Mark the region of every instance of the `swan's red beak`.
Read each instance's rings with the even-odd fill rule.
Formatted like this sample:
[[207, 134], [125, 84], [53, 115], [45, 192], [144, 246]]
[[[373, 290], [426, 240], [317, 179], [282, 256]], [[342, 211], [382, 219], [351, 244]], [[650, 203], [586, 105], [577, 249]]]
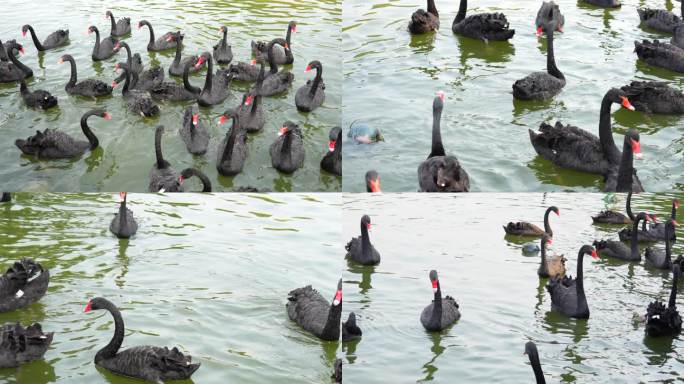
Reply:
[[337, 290], [335, 296], [334, 300], [333, 301], [333, 305], [336, 306], [340, 304], [342, 300], [342, 290]]
[[680, 205], [679, 200], [675, 200], [674, 203], [675, 208], [678, 209], [679, 209]]
[[252, 59], [250, 63], [252, 64], [250, 65], [255, 65], [257, 64], [257, 60], [256, 59]]
[[25, 51], [23, 47], [18, 50], [22, 56], [23, 55], [25, 54]]
[[197, 114], [193, 114], [192, 119], [192, 124], [196, 126], [197, 124], [198, 126], [199, 115]]
[[196, 68], [200, 68], [204, 63], [205, 61], [204, 57], [201, 56], [198, 60], [194, 67]]
[[310, 65], [308, 65], [305, 70], [305, 72], [310, 72], [312, 69]]
[[640, 147], [640, 142], [633, 139], [630, 139], [632, 147], [633, 154], [635, 159], [638, 160], [642, 160], [643, 158], [643, 154]]
[[560, 210], [558, 210], [554, 212], [558, 215], [556, 216], [560, 216]]
[[283, 136], [286, 132], [287, 134], [288, 128], [286, 127], [281, 127], [278, 132], [278, 136]]
[[103, 118], [106, 120], [110, 120], [112, 119], [112, 115], [108, 112], [105, 112]]
[[437, 292], [438, 288], [438, 281], [437, 279], [430, 282], [432, 283], [432, 287], [433, 293]]
[[292, 32], [296, 33], [297, 31], [297, 27], [295, 24], [294, 27], [293, 25], [291, 29], [292, 31]]
[[183, 185], [181, 184], [183, 184], [185, 179], [184, 178], [181, 174], [178, 179], [179, 184]]
[[562, 32], [560, 33], [564, 33], [563, 27], [559, 22], [557, 29], [557, 31]]
[[675, 220], [673, 219], [671, 220], [674, 226], [678, 226], [678, 222]]
[[599, 259], [599, 257], [596, 250], [592, 248], [591, 257], [595, 259]]
[[635, 108], [630, 102], [628, 98], [624, 96], [620, 96], [621, 100], [622, 100], [621, 105], [625, 108], [631, 111], [634, 111], [635, 109]]
[[137, 27], [139, 29], [143, 28], [142, 27], [142, 25], [140, 22]]
[[333, 152], [335, 148], [336, 142], [336, 140], [330, 140], [328, 143], [328, 148], [330, 152]]
[[120, 201], [121, 202], [123, 202], [126, 198], [127, 193], [125, 192], [121, 192], [119, 193]]
[[656, 223], [658, 222], [657, 217], [656, 215], [652, 215], [648, 216], [647, 214], [647, 221], [650, 216], [651, 221], [655, 222]]
[[225, 124], [225, 123], [227, 120], [227, 116], [225, 115], [221, 115], [219, 120], [219, 124]]
[[63, 58], [61, 58], [58, 60], [58, 64], [63, 64], [64, 62]]
[[168, 42], [174, 41], [173, 40], [173, 36], [171, 35], [167, 37], [166, 40]]
[[382, 192], [381, 189], [380, 179], [378, 178], [374, 180], [370, 180], [370, 186], [371, 192], [376, 193]]
[[541, 36], [541, 35], [543, 31], [542, 27], [540, 25], [538, 28], [537, 26], [536, 35], [537, 37]]
[[554, 242], [553, 241], [552, 238], [548, 238], [547, 240], [547, 244], [550, 245]]
[[255, 98], [251, 95], [247, 96], [247, 97], [245, 101], [245, 104], [243, 105], [247, 106], [251, 105], [254, 99]]
[[284, 46], [285, 49], [289, 49], [289, 44], [285, 43]]
[[225, 29], [224, 27], [220, 27], [219, 30], [220, 33], [223, 33]]
[[117, 81], [113, 80], [111, 86], [114, 88], [116, 88], [118, 85]]
[[118, 41], [114, 47], [115, 50], [117, 50], [121, 48], [121, 46], [119, 42]]
[[22, 31], [23, 38], [24, 37], [26, 37], [27, 33], [28, 32], [24, 30], [25, 31]]
[[441, 100], [443, 103], [445, 99], [445, 92], [441, 91], [439, 91], [438, 90], [437, 95]]
[[91, 303], [93, 302], [89, 301], [84, 309], [84, 313], [90, 312], [92, 310], [91, 305]]
[[372, 224], [370, 223], [367, 224], [367, 229], [370, 230], [371, 230], [372, 226]]

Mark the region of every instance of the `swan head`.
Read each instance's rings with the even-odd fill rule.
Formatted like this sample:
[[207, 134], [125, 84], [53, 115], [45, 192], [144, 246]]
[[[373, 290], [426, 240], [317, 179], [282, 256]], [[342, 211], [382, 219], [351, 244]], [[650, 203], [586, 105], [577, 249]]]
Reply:
[[631, 128], [626, 137], [626, 140], [628, 140], [634, 157], [637, 160], [643, 160], [643, 154], [641, 151], [640, 137], [638, 132]]
[[366, 177], [367, 189], [371, 192], [381, 192], [381, 186], [380, 177], [378, 173], [374, 170], [371, 170], [366, 173]]
[[372, 225], [371, 224], [371, 218], [367, 215], [363, 215], [361, 219], [361, 224], [365, 226], [367, 230], [371, 230]]
[[298, 32], [297, 31], [297, 22], [295, 21], [291, 21], [289, 24], [289, 29], [294, 33]]
[[438, 275], [436, 270], [432, 270], [429, 272], [429, 276], [432, 286], [433, 293], [435, 293], [437, 292], [439, 288], [439, 284]]
[[337, 306], [341, 304], [342, 300], [342, 280], [341, 278], [338, 282], [337, 288], [333, 301], [333, 306]]

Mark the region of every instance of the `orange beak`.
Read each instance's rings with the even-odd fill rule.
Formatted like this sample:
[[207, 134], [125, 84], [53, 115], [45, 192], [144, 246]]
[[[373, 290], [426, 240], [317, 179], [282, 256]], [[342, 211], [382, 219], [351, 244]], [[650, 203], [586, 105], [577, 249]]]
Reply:
[[380, 179], [378, 178], [374, 180], [371, 180], [370, 182], [370, 186], [372, 194], [373, 193], [377, 193], [382, 192], [381, 190]]
[[643, 160], [643, 155], [641, 151], [640, 144], [640, 142], [632, 139], [630, 139], [632, 147], [633, 154], [635, 159], [639, 160]]
[[621, 101], [622, 99], [621, 105], [625, 108], [631, 111], [634, 111], [635, 109], [633, 105], [630, 102], [627, 97], [621, 96], [620, 95]]
[[540, 26], [539, 26], [536, 31], [536, 35], [537, 37], [541, 36], [541, 35], [543, 31], [542, 27]]

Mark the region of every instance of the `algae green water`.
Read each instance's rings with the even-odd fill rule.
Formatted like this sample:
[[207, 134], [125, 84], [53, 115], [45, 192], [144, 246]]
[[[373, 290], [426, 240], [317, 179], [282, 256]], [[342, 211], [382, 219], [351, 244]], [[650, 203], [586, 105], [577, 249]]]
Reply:
[[[343, 105], [343, 125], [345, 132], [353, 121], [360, 120], [381, 129], [386, 141], [375, 145], [354, 145], [345, 137], [344, 155], [345, 163], [344, 191], [357, 192], [365, 190], [364, 173], [373, 168], [381, 174], [383, 191], [414, 191], [418, 190], [417, 167], [430, 153], [432, 118], [432, 101], [437, 90], [446, 91], [446, 99], [442, 121], [442, 137], [447, 154], [455, 154], [470, 175], [472, 190], [490, 192], [559, 191], [600, 191], [603, 185], [602, 177], [564, 170], [537, 156], [530, 142], [528, 129], [536, 130], [542, 122], [572, 124], [598, 135], [600, 100], [610, 88], [623, 86], [634, 80], [666, 81], [676, 89], [682, 90], [684, 78], [677, 73], [651, 67], [636, 59], [634, 40], [659, 38], [669, 41], [670, 36], [640, 28], [636, 7], [671, 8], [678, 14], [679, 2], [623, 0], [621, 9], [607, 10], [587, 5], [582, 1], [557, 1], [566, 19], [564, 33], [555, 35], [556, 62], [568, 81], [560, 94], [548, 102], [513, 102], [512, 87], [513, 82], [546, 67], [546, 39], [536, 39], [534, 22], [540, 1], [511, 1], [481, 0], [469, 2], [469, 14], [484, 12], [504, 12], [516, 34], [509, 42], [484, 42], [453, 35], [451, 28], [460, 1], [436, 1], [442, 28], [435, 34], [413, 37], [406, 31], [411, 14], [420, 7], [425, 8], [425, 1], [350, 0], [343, 3], [344, 86]], [[684, 119], [680, 116], [660, 116], [620, 110], [614, 105], [612, 117], [615, 142], [621, 150], [624, 135], [630, 127], [639, 130], [645, 159], [634, 164], [646, 191], [658, 192], [684, 189]]]
[[[0, 85], [0, 131], [4, 132], [0, 150], [0, 182], [5, 190], [86, 192], [93, 191], [147, 191], [147, 174], [154, 161], [154, 127], [162, 123], [166, 128], [163, 144], [165, 157], [179, 171], [187, 167], [197, 167], [209, 176], [216, 191], [229, 191], [248, 186], [275, 191], [338, 191], [341, 187], [341, 179], [321, 171], [319, 163], [327, 150], [328, 133], [331, 128], [340, 124], [341, 78], [340, 36], [341, 4], [337, 0], [271, 2], [258, 0], [244, 1], [121, 1], [113, 3], [102, 1], [52, 1], [33, 4], [23, 1], [9, 0], [2, 3], [4, 21], [0, 27], [0, 38], [4, 41], [15, 38], [25, 46], [26, 55], [20, 60], [34, 70], [34, 77], [27, 83], [31, 89], [46, 89], [59, 99], [58, 109], [45, 112], [26, 109], [19, 95], [17, 84]], [[113, 91], [115, 96], [94, 100], [66, 95], [64, 87], [69, 77], [69, 66], [56, 63], [62, 54], [71, 54], [77, 62], [79, 80], [94, 77], [109, 83], [119, 75], [114, 70], [115, 63], [125, 60], [125, 50], [104, 62], [94, 63], [90, 57], [95, 38], [86, 34], [89, 25], [97, 25], [103, 37], [109, 34], [109, 20], [104, 20], [105, 10], [111, 10], [117, 18], [130, 16], [133, 32], [125, 39], [134, 53], [140, 53], [146, 68], [160, 64], [166, 72], [176, 52], [148, 53], [146, 47], [149, 37], [147, 29], [137, 30], [137, 22], [145, 18], [152, 23], [157, 38], [168, 31], [182, 30], [184, 34], [184, 56], [210, 51], [220, 38], [219, 27], [225, 24], [234, 55], [233, 62], [251, 60], [250, 41], [284, 37], [289, 21], [298, 21], [298, 32], [291, 38], [295, 63], [285, 68], [295, 74], [295, 81], [286, 95], [263, 99], [267, 123], [262, 132], [248, 137], [249, 156], [243, 172], [235, 177], [219, 176], [216, 170], [217, 146], [231, 124], [218, 125], [219, 114], [238, 105], [250, 84], [233, 83], [227, 101], [209, 108], [200, 108], [200, 114], [211, 134], [207, 155], [194, 157], [188, 153], [178, 133], [186, 103], [161, 103], [161, 116], [146, 120], [128, 111], [119, 87]], [[114, 117], [108, 122], [95, 118], [90, 123], [102, 146], [74, 160], [40, 161], [22, 155], [13, 142], [48, 128], [62, 130], [79, 139], [83, 138], [79, 124], [82, 114], [93, 107], [106, 108]], [[304, 166], [292, 176], [281, 174], [271, 166], [268, 148], [277, 137], [278, 128], [288, 120], [298, 123], [303, 132], [306, 156]], [[324, 67], [326, 100], [322, 107], [309, 114], [299, 113], [294, 104], [295, 91], [313, 76], [304, 70], [311, 60], [320, 60]], [[32, 24], [41, 40], [59, 28], [70, 30], [71, 43], [65, 47], [38, 53], [29, 36], [21, 37], [21, 26]], [[203, 86], [205, 70], [191, 77], [192, 84]], [[194, 181], [187, 189], [201, 190]]]
[[11, 204], [0, 204], [0, 264], [3, 269], [21, 257], [32, 257], [50, 270], [51, 280], [47, 294], [38, 302], [24, 309], [0, 314], [0, 322], [41, 323], [45, 331], [55, 332], [54, 340], [44, 359], [13, 369], [0, 369], [0, 383], [139, 383], [97, 369], [93, 362], [94, 354], [108, 343], [114, 332], [112, 317], [104, 311], [82, 313], [87, 301], [96, 296], [108, 298], [121, 308], [126, 330], [123, 348], [139, 345], [177, 346], [203, 365], [193, 376], [194, 383], [323, 383], [329, 380], [338, 343], [320, 341], [289, 320], [285, 308], [288, 291], [310, 284], [331, 301], [344, 265], [336, 250], [340, 249], [340, 198], [326, 194], [302, 195], [289, 194], [255, 195], [176, 195], [128, 194], [129, 204], [141, 228], [131, 240], [118, 240], [108, 230], [109, 222], [117, 210], [118, 200], [111, 194], [33, 194], [19, 193]]
[[[604, 195], [598, 194], [476, 194], [442, 197], [413, 194], [393, 195], [345, 195], [343, 220], [345, 240], [358, 235], [360, 217], [367, 213], [372, 219], [371, 241], [383, 258], [377, 267], [365, 267], [350, 262], [344, 275], [345, 312], [354, 311], [363, 333], [361, 341], [343, 344], [345, 382], [354, 383], [534, 383], [534, 375], [524, 352], [525, 342], [536, 342], [547, 383], [594, 383], [679, 382], [684, 369], [683, 338], [646, 339], [643, 325], [634, 325], [633, 314], [644, 315], [649, 303], [655, 299], [668, 300], [673, 274], [644, 266], [644, 261], [632, 263], [584, 257], [584, 285], [591, 314], [589, 320], [573, 320], [551, 311], [550, 298], [544, 287], [547, 280], [537, 277], [539, 256], [523, 256], [522, 244], [531, 241], [505, 235], [502, 226], [509, 221], [526, 220], [541, 226], [545, 209], [552, 204], [560, 208], [560, 217], [550, 216], [554, 236], [550, 254], [565, 254], [569, 273], [575, 277], [578, 248], [597, 239], [617, 239], [618, 226], [593, 226], [590, 216], [605, 208]], [[428, 276], [430, 269], [438, 270], [443, 295], [452, 295], [459, 303], [462, 317], [454, 326], [440, 333], [426, 333], [420, 322], [421, 310], [432, 302], [433, 294]], [[662, 219], [669, 215], [672, 197], [682, 200], [682, 195], [645, 195], [633, 197], [633, 211], [648, 210]], [[677, 230], [679, 241], [673, 248], [674, 256], [684, 253], [681, 241], [684, 232], [680, 226]], [[611, 208], [622, 209], [626, 198], [623, 194]], [[677, 301], [680, 305], [684, 300], [680, 294]]]

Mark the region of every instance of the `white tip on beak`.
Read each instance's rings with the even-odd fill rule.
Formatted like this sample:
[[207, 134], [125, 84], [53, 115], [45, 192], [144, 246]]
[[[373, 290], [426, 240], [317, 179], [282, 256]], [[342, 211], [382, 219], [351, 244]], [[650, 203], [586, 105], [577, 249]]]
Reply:
[[434, 294], [435, 293], [436, 293], [438, 289], [439, 288], [432, 288]]
[[333, 302], [333, 305], [336, 306], [340, 304], [340, 300], [335, 299]]
[[634, 155], [634, 158], [637, 160], [643, 160], [644, 156], [643, 157], [643, 153], [638, 153]]

